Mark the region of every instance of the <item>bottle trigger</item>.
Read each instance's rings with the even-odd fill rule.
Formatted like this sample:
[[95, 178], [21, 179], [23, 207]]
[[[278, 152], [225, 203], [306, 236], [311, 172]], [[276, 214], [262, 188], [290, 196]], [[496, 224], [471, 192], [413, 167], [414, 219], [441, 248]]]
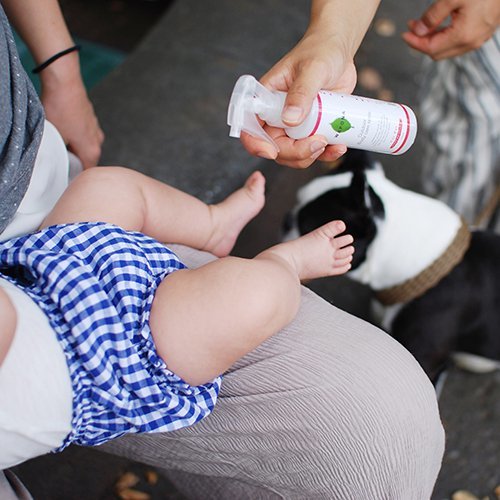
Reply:
[[275, 141], [264, 130], [257, 117], [256, 110], [260, 103], [256, 101], [261, 99], [258, 91], [258, 87], [263, 87], [257, 82], [253, 76], [247, 75], [243, 75], [238, 80], [234, 88], [231, 98], [228, 110], [227, 122], [230, 127], [229, 136], [239, 138], [242, 130], [247, 133], [256, 138], [264, 140], [273, 145], [279, 153], [279, 148]]

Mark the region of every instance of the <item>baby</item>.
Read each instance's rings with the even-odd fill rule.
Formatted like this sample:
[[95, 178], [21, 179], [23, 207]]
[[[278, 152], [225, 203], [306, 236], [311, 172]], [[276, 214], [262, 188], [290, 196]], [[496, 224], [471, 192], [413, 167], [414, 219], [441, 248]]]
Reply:
[[[273, 246], [250, 260], [229, 256], [241, 229], [263, 208], [265, 180], [261, 172], [254, 172], [242, 187], [219, 204], [208, 205], [190, 195], [137, 172], [120, 167], [100, 167], [84, 171], [69, 186], [37, 232], [0, 243], [0, 437], [0, 469], [52, 450], [61, 450], [69, 444], [96, 445], [129, 432], [169, 431], [193, 424], [212, 411], [220, 388], [220, 375], [236, 361], [289, 323], [299, 309], [300, 281], [348, 272], [354, 249], [343, 222], [333, 221], [298, 239]], [[195, 269], [187, 269], [163, 242], [181, 244], [210, 252], [221, 258]]]

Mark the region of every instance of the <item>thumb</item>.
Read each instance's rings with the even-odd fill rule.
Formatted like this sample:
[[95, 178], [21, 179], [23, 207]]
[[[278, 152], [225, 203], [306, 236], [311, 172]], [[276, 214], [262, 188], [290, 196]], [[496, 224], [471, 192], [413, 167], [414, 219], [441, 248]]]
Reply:
[[410, 29], [418, 36], [426, 36], [435, 31], [448, 17], [455, 9], [457, 6], [455, 0], [446, 1], [438, 0], [436, 2], [432, 3], [418, 20], [414, 20]]
[[287, 97], [284, 106], [281, 118], [286, 125], [293, 126], [299, 125], [305, 118], [310, 111], [313, 101], [321, 88], [322, 76], [319, 72], [313, 70], [309, 67], [307, 70], [303, 70], [297, 77], [289, 88]]

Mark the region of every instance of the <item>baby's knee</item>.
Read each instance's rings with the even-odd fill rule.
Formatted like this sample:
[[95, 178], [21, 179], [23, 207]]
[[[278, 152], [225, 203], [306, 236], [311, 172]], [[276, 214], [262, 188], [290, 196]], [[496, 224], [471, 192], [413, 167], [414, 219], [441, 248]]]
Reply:
[[145, 176], [141, 173], [125, 167], [113, 166], [100, 166], [87, 169], [80, 173], [70, 185], [73, 191], [77, 190], [89, 197], [93, 195], [98, 199], [105, 200], [109, 200], [111, 196], [119, 196], [120, 199], [127, 200], [132, 204], [138, 198], [143, 199], [142, 191], [142, 187], [144, 183]]
[[75, 182], [96, 183], [102, 184], [103, 183], [130, 182], [134, 180], [135, 175], [142, 175], [126, 167], [114, 166], [100, 166], [89, 168], [83, 171], [75, 178]]

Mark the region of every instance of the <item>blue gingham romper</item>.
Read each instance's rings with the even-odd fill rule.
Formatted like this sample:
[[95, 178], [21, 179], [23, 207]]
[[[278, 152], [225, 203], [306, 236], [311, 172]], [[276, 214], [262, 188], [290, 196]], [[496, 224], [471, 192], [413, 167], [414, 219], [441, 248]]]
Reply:
[[214, 407], [220, 387], [220, 378], [196, 387], [189, 385], [169, 370], [156, 352], [149, 325], [150, 310], [157, 286], [167, 274], [185, 268], [174, 253], [157, 241], [140, 233], [129, 232], [108, 223], [76, 223], [52, 226], [35, 233], [0, 243], [0, 275], [22, 289], [46, 314], [65, 354], [72, 383], [73, 399], [72, 431], [57, 451], [62, 450], [71, 443], [82, 445], [98, 445], [127, 433], [171, 431], [193, 424], [208, 415]]

